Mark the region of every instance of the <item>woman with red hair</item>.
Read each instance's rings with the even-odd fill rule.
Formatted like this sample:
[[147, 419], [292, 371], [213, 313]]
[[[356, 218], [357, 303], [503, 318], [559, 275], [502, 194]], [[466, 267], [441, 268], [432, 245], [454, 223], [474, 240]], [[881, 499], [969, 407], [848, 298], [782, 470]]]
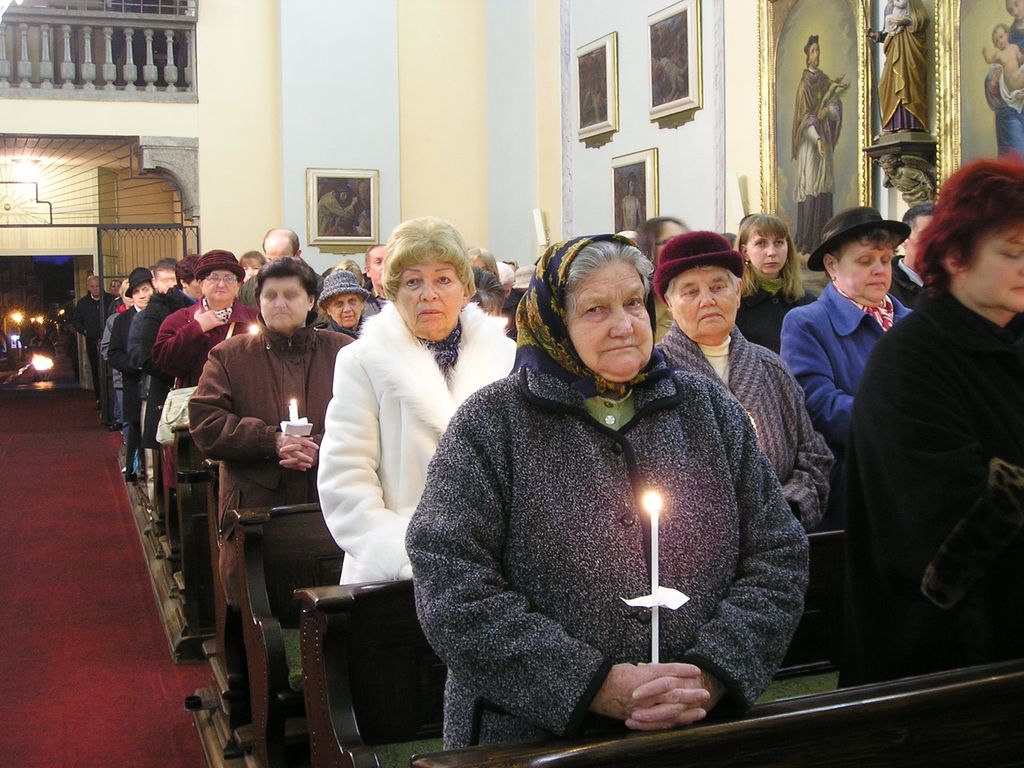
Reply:
[[855, 398], [848, 444], [846, 655], [841, 680], [845, 686], [1024, 656], [1024, 439], [1024, 207], [1024, 164], [1008, 161], [977, 161], [952, 176], [944, 186], [922, 246], [924, 291], [914, 313], [879, 340], [865, 370]]

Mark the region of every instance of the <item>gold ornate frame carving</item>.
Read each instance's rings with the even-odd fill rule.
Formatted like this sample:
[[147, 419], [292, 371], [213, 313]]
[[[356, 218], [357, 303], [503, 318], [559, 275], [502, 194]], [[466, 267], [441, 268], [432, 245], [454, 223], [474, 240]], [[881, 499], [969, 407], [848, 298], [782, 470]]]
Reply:
[[[778, 44], [788, 15], [801, 0], [758, 0], [758, 59], [760, 64], [759, 79], [760, 174], [763, 211], [779, 213], [777, 172], [778, 160], [776, 69]], [[855, 96], [856, 114], [854, 122], [858, 145], [862, 148], [870, 145], [870, 94], [872, 86], [869, 68], [868, 44], [862, 44], [856, 57], [857, 65], [856, 81], [850, 81], [857, 89]], [[857, 163], [857, 196], [859, 205], [871, 205], [871, 170], [869, 158], [861, 151]], [[869, 24], [861, 0], [844, 0], [852, 12], [858, 30], [866, 30]]]

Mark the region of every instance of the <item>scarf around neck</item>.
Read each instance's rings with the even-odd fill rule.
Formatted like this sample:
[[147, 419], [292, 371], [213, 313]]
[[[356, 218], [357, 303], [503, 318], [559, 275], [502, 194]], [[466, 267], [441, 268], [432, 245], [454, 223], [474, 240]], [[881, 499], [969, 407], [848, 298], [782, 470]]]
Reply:
[[446, 380], [457, 363], [462, 332], [460, 320], [450, 334], [442, 340], [433, 341], [420, 339], [421, 344], [430, 351]]
[[[527, 369], [553, 376], [565, 382], [586, 399], [602, 393], [623, 398], [635, 385], [669, 376], [670, 370], [661, 352], [655, 348], [646, 366], [628, 382], [611, 382], [597, 374], [583, 363], [570, 339], [566, 322], [566, 285], [571, 264], [582, 249], [591, 243], [605, 241], [634, 245], [633, 241], [621, 235], [607, 234], [574, 238], [551, 245], [538, 262], [529, 287], [519, 304], [516, 315], [518, 346], [514, 370]], [[649, 290], [646, 301], [653, 334], [656, 321], [653, 295]]]
[[874, 318], [879, 324], [883, 331], [888, 331], [893, 327], [894, 321], [894, 307], [888, 295], [885, 296], [881, 307], [875, 307], [862, 304], [848, 295], [836, 286], [835, 287], [837, 292], [867, 314]]

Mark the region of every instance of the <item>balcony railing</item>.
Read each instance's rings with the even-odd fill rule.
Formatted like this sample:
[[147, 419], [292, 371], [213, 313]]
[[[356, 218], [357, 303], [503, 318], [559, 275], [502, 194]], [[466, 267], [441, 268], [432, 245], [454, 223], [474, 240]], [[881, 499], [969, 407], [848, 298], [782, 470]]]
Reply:
[[9, 8], [0, 22], [0, 98], [178, 101], [196, 102], [195, 73], [195, 1], [155, 0], [77, 0], [44, 3], [39, 1]]

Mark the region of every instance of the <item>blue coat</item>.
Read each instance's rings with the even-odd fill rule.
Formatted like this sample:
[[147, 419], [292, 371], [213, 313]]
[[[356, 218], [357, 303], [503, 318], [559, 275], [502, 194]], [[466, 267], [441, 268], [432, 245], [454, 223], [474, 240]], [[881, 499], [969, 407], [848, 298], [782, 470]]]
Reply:
[[[806, 406], [814, 427], [825, 439], [838, 461], [844, 457], [854, 395], [871, 351], [883, 334], [879, 322], [842, 296], [830, 282], [819, 298], [809, 305], [794, 308], [786, 315], [782, 325], [780, 354], [805, 392]], [[896, 323], [911, 311], [890, 295], [894, 307]]]

